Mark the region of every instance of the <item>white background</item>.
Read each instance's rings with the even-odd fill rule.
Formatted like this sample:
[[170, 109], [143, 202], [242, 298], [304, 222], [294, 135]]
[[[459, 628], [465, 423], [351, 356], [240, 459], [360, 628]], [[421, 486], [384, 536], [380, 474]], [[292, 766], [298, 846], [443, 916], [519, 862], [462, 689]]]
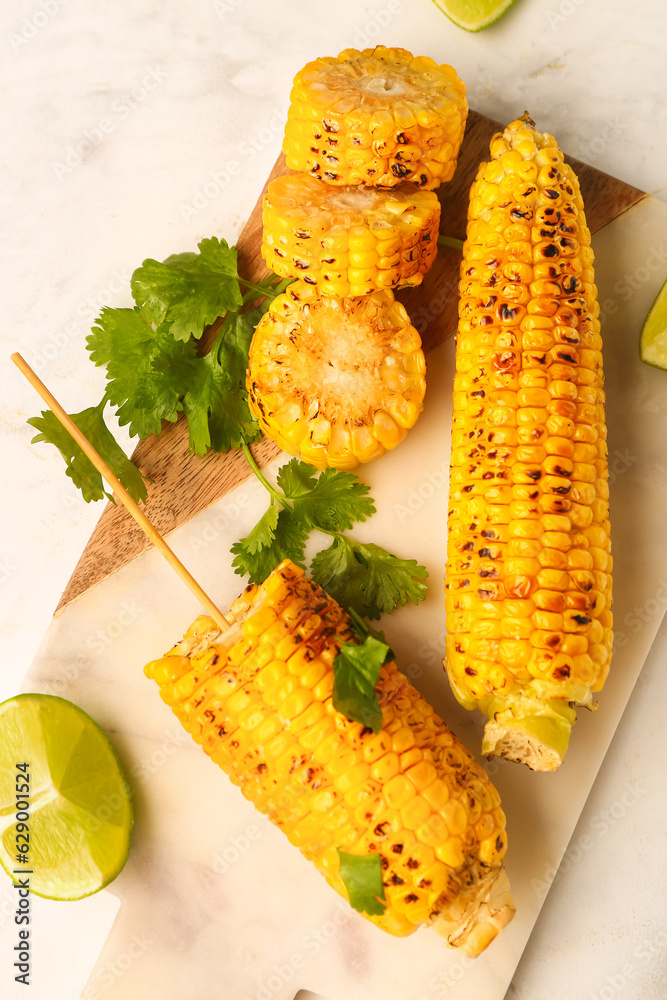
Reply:
[[[2, 655], [0, 695], [15, 692], [48, 625], [53, 610], [100, 513], [102, 505], [85, 505], [64, 475], [60, 456], [44, 445], [32, 446], [25, 418], [40, 411], [39, 401], [7, 359], [19, 349], [70, 412], [95, 403], [102, 393], [103, 374], [88, 361], [84, 339], [101, 305], [129, 305], [128, 275], [144, 259], [193, 248], [201, 237], [218, 234], [234, 242], [278, 153], [291, 78], [308, 59], [353, 45], [394, 44], [454, 65], [466, 83], [473, 109], [505, 122], [528, 110], [541, 128], [554, 134], [567, 152], [666, 201], [667, 125], [667, 19], [663, 0], [519, 0], [498, 26], [471, 36], [451, 24], [429, 0], [336, 1], [196, 0], [189, 2], [44, 0], [4, 4], [0, 16], [2, 99], [2, 168], [0, 227], [2, 299], [0, 431], [4, 474], [1, 481], [0, 580]], [[624, 716], [555, 883], [508, 994], [514, 1000], [662, 998], [667, 991], [667, 923], [664, 901], [664, 811], [658, 811], [665, 786], [660, 730], [666, 695], [667, 630], [663, 629]], [[603, 814], [627, 783], [644, 790], [630, 809], [605, 819]], [[583, 958], [575, 946], [585, 928], [597, 927], [596, 945]], [[576, 846], [588, 835], [594, 846], [578, 864]]]

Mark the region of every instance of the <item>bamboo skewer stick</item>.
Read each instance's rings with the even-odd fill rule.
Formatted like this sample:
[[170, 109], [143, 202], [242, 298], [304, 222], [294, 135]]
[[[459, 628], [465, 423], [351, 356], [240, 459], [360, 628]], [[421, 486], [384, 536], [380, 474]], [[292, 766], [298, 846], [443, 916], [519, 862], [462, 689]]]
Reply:
[[138, 506], [104, 460], [60, 405], [44, 384], [19, 353], [13, 353], [11, 359], [34, 388], [118, 496], [124, 505], [153, 543], [198, 599], [205, 610], [216, 622], [224, 632], [230, 628], [229, 622], [181, 562], [162, 536]]

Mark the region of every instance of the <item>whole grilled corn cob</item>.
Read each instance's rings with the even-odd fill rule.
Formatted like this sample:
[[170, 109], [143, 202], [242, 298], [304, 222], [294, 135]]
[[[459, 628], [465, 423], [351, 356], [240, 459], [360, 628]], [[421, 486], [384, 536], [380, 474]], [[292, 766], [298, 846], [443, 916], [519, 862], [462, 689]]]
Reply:
[[315, 468], [349, 469], [375, 458], [397, 445], [416, 421], [422, 407], [425, 390], [425, 362], [419, 334], [410, 323], [406, 310], [387, 288], [361, 297], [318, 297], [315, 287], [298, 280], [272, 302], [256, 329], [250, 346], [247, 382], [249, 406], [265, 434], [290, 454], [298, 454]]
[[282, 277], [302, 277], [307, 283], [316, 285], [320, 293], [344, 297], [365, 295], [377, 289], [420, 284], [436, 256], [441, 203], [434, 192], [418, 190], [413, 184], [403, 183], [389, 191], [356, 187], [336, 188], [306, 174], [294, 173], [281, 176], [272, 181], [264, 198], [262, 254], [269, 268]]
[[404, 936], [426, 922], [467, 955], [479, 954], [511, 918], [514, 911], [502, 862], [506, 847], [505, 821], [497, 792], [479, 766], [392, 662], [383, 666], [377, 686], [384, 722], [377, 734], [333, 710], [333, 662], [343, 642], [352, 638], [347, 616], [333, 600], [289, 561], [282, 562], [261, 586], [250, 586], [232, 606], [232, 629], [223, 635], [210, 617], [198, 618], [182, 640], [164, 657], [146, 665], [145, 672], [159, 683], [162, 697], [195, 739], [258, 809], [268, 815], [342, 896], [348, 896], [339, 874], [338, 848], [354, 855], [380, 854], [386, 907], [381, 915], [368, 917], [389, 933]]
[[432, 189], [453, 176], [468, 112], [464, 85], [450, 65], [439, 65], [427, 57], [414, 57], [406, 49], [378, 46], [373, 49], [346, 49], [337, 57], [321, 58], [307, 64], [295, 77], [283, 147], [289, 168], [309, 173], [331, 184], [393, 187], [403, 180], [409, 180], [426, 189]]
[[591, 707], [593, 692], [600, 690], [609, 670], [612, 640], [610, 537], [608, 515], [607, 456], [600, 328], [590, 239], [578, 182], [553, 137], [539, 133], [526, 115], [491, 140], [491, 161], [482, 164], [471, 188], [467, 235], [461, 268], [451, 464], [448, 559], [446, 585], [448, 672], [455, 695], [467, 708], [480, 707], [488, 716], [483, 749], [543, 770], [556, 770], [565, 752], [577, 705]]

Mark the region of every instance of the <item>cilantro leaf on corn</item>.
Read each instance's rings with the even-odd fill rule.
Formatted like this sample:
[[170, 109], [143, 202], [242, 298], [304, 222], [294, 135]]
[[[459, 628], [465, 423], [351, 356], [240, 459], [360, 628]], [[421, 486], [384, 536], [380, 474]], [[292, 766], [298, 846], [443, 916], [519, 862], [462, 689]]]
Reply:
[[381, 668], [386, 661], [389, 650], [388, 646], [369, 634], [361, 644], [354, 642], [344, 642], [334, 662], [333, 706], [348, 719], [359, 722], [376, 733], [382, 728], [382, 713], [375, 688]]
[[384, 890], [382, 882], [382, 868], [380, 854], [360, 855], [351, 855], [337, 848], [340, 861], [339, 875], [347, 890], [350, 904], [357, 911], [379, 916], [383, 914], [386, 906]]
[[363, 642], [367, 636], [371, 636], [387, 646], [387, 652], [385, 658], [385, 662], [395, 659], [395, 653], [387, 644], [385, 633], [381, 630], [376, 630], [352, 608], [348, 608], [348, 614], [350, 621], [350, 627], [359, 640]]

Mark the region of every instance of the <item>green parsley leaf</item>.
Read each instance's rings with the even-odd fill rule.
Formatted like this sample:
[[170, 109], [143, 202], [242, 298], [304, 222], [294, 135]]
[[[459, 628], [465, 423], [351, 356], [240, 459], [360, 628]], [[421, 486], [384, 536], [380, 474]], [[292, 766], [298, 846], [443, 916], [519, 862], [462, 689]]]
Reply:
[[283, 559], [288, 558], [298, 565], [303, 565], [303, 555], [308, 533], [291, 511], [272, 503], [249, 535], [232, 545], [231, 550], [235, 557], [232, 563], [236, 573], [249, 576], [249, 583], [261, 583]]
[[162, 262], [147, 258], [133, 274], [131, 281], [132, 294], [144, 319], [157, 326], [167, 322], [171, 335], [177, 340], [188, 340], [192, 337], [199, 337], [206, 326], [228, 311], [237, 311], [243, 303], [238, 280], [236, 248], [228, 245], [226, 241], [213, 237], [198, 243], [198, 253], [189, 252], [172, 255]]
[[339, 531], [351, 528], [355, 522], [365, 520], [376, 511], [372, 497], [367, 496], [371, 487], [361, 482], [355, 474], [328, 468], [319, 474], [310, 466], [295, 458], [281, 468], [277, 477], [278, 484], [299, 515], [309, 526], [329, 531]]
[[339, 534], [330, 547], [319, 552], [314, 558], [311, 565], [311, 576], [318, 583], [344, 608], [353, 607], [361, 617], [376, 619], [383, 613], [390, 613], [398, 605], [404, 606], [409, 600], [416, 604], [425, 598], [427, 587], [424, 581], [428, 575], [426, 569], [414, 560], [402, 560], [373, 543], [361, 544]]
[[255, 326], [261, 316], [261, 310], [257, 309], [231, 317], [225, 324], [217, 343], [218, 363], [229, 379], [229, 388], [213, 407], [210, 419], [210, 433], [211, 447], [216, 451], [227, 451], [231, 448], [239, 448], [243, 442], [248, 443], [259, 439], [261, 433], [258, 424], [252, 416], [248, 406], [245, 382], [249, 348]]
[[[38, 417], [30, 418], [27, 422], [41, 432], [33, 438], [31, 443], [47, 442], [56, 446], [67, 463], [66, 473], [81, 491], [86, 502], [98, 500], [106, 496], [113, 502], [113, 496], [104, 489], [103, 478], [75, 441], [50, 410], [46, 410]], [[106, 401], [70, 416], [75, 423], [106, 462], [136, 502], [146, 501], [146, 485], [139, 471], [123, 452], [104, 422], [103, 413]]]
[[385, 663], [389, 650], [388, 646], [369, 634], [361, 645], [354, 642], [344, 642], [334, 661], [334, 684], [332, 698], [334, 708], [349, 719], [360, 723], [377, 733], [382, 725], [382, 713], [375, 689], [382, 665]]
[[347, 890], [351, 906], [359, 912], [364, 912], [370, 915], [383, 915], [386, 906], [384, 889], [382, 882], [382, 870], [380, 854], [360, 855], [351, 855], [337, 848], [340, 861], [339, 874]]
[[175, 421], [182, 407], [180, 400], [184, 385], [191, 379], [197, 361], [195, 343], [177, 343], [163, 326], [155, 330], [142, 319], [138, 309], [103, 308], [86, 342], [92, 359], [98, 366], [107, 365], [107, 399], [116, 407], [120, 425], [130, 424], [129, 433], [143, 439], [152, 434], [160, 434], [162, 420]]

